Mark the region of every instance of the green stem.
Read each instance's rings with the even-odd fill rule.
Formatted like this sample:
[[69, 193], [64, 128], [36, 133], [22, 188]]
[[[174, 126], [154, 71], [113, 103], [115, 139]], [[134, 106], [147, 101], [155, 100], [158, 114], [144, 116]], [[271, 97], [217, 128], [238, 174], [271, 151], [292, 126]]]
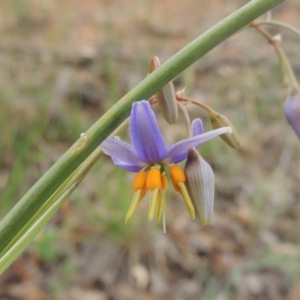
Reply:
[[264, 25], [268, 25], [277, 26], [288, 30], [292, 32], [300, 37], [300, 30], [299, 30], [293, 26], [290, 25], [284, 22], [278, 21], [273, 21], [269, 20], [267, 21], [263, 21], [255, 22], [256, 27], [257, 26]]
[[40, 216], [26, 231], [23, 235], [19, 237], [11, 247], [1, 256], [0, 261], [0, 274], [2, 274], [16, 258], [29, 244], [32, 240], [45, 225], [56, 212], [60, 207], [69, 197], [75, 189], [78, 186], [79, 182], [75, 182], [55, 201], [53, 201], [53, 204], [49, 207], [47, 211]]
[[[81, 182], [88, 172], [92, 167], [99, 159], [102, 156], [103, 152], [101, 148], [97, 147], [87, 159], [68, 177], [66, 181], [61, 184], [61, 185], [52, 195], [41, 207], [34, 216], [32, 215], [31, 219], [26, 223], [18, 233], [11, 241], [2, 252], [3, 254], [10, 251], [10, 249], [15, 247], [15, 245], [19, 243], [19, 241], [26, 233], [37, 222], [42, 215], [46, 213], [49, 208], [56, 202], [58, 198], [62, 196], [68, 189], [76, 183], [76, 187]], [[128, 126], [129, 118], [128, 118], [109, 136], [111, 137], [115, 136], [119, 134]]]
[[148, 98], [197, 60], [226, 39], [251, 22], [285, 0], [253, 0], [214, 26], [189, 44], [171, 58], [160, 67], [148, 76], [134, 88], [130, 91], [107, 112], [81, 137], [74, 144], [37, 182], [23, 197], [14, 207], [0, 223], [0, 254], [14, 238], [22, 228], [30, 219], [43, 205], [47, 200], [59, 187], [112, 131], [128, 117], [133, 102]]

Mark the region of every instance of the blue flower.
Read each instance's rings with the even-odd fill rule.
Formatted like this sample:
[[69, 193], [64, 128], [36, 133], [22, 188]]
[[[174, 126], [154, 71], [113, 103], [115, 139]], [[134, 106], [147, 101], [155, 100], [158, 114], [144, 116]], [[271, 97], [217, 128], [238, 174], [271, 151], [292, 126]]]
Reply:
[[165, 191], [167, 187], [167, 182], [165, 173], [168, 168], [174, 189], [181, 194], [191, 216], [193, 219], [195, 216], [195, 209], [187, 191], [185, 174], [176, 164], [186, 159], [190, 148], [196, 148], [201, 144], [209, 140], [222, 134], [231, 133], [232, 129], [229, 127], [225, 127], [203, 133], [203, 129], [194, 130], [193, 137], [185, 139], [175, 143], [171, 146], [167, 146], [166, 142], [162, 134], [153, 111], [147, 101], [144, 100], [133, 104], [129, 124], [129, 131], [132, 144], [126, 143], [118, 138], [106, 139], [101, 145], [103, 152], [111, 157], [115, 165], [132, 172], [138, 172], [133, 184], [133, 199], [125, 220], [125, 224], [130, 220], [138, 205], [148, 190], [149, 194], [149, 210], [148, 219], [152, 220], [156, 210], [156, 217], [159, 221], [162, 215], [165, 210]]

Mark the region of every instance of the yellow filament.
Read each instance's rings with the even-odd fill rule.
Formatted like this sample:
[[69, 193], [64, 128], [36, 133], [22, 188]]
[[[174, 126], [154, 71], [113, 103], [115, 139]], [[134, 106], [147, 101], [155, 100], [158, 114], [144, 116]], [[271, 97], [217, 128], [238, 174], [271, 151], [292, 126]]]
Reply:
[[134, 193], [133, 198], [131, 202], [130, 206], [125, 219], [125, 224], [127, 224], [130, 220], [135, 212], [140, 202], [145, 195], [145, 192], [143, 191], [147, 191], [144, 189], [140, 189], [135, 192]]
[[164, 204], [164, 193], [161, 189], [158, 194], [157, 201], [156, 218], [159, 222], [160, 220], [162, 215]]
[[165, 210], [165, 191], [167, 187], [167, 180], [165, 174], [163, 174], [165, 173], [161, 174], [161, 188], [159, 192], [157, 200], [157, 204], [156, 217], [159, 222], [160, 220], [164, 210]]
[[159, 169], [155, 167], [152, 167], [148, 173], [147, 175], [146, 184], [147, 189], [152, 190], [159, 189], [161, 186], [161, 174]]
[[166, 233], [166, 201], [165, 199], [163, 200], [164, 202], [162, 214], [162, 218], [163, 228], [164, 233]]
[[159, 189], [157, 188], [158, 189], [150, 190], [149, 193], [149, 203], [148, 220], [151, 221], [153, 219], [157, 202], [158, 201]]
[[181, 192], [180, 193], [184, 201], [190, 215], [193, 220], [195, 217], [195, 209], [193, 204], [191, 200], [185, 184], [186, 183], [180, 182], [179, 181], [178, 185], [180, 189]]
[[136, 191], [144, 188], [146, 184], [147, 172], [143, 170], [139, 172], [136, 176], [133, 183], [133, 189], [134, 193]]

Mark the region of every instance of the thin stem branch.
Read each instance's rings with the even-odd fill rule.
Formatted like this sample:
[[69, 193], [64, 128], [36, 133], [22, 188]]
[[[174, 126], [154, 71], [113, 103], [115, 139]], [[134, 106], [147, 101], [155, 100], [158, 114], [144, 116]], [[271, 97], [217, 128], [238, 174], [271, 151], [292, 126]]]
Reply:
[[299, 38], [300, 36], [300, 30], [299, 30], [295, 27], [291, 25], [284, 22], [279, 21], [265, 20], [267, 21], [252, 22], [256, 25], [254, 26], [266, 25], [277, 26], [288, 30], [292, 32], [298, 36]]
[[197, 106], [201, 108], [207, 112], [209, 114], [217, 114], [214, 110], [205, 104], [197, 100], [190, 98], [184, 97], [180, 95], [177, 92], [176, 99], [179, 101], [183, 102], [192, 103]]
[[273, 46], [275, 50], [281, 66], [283, 75], [284, 77], [284, 83], [288, 85], [292, 90], [292, 94], [295, 94], [300, 93], [300, 87], [290, 63], [285, 53], [282, 49], [278, 43], [268, 32], [263, 29], [256, 23], [252, 23], [251, 26], [255, 29], [268, 40], [269, 43]]
[[191, 129], [191, 124], [189, 115], [186, 108], [180, 101], [176, 101], [176, 102], [178, 106], [181, 110], [183, 114], [185, 121], [186, 125], [187, 137], [188, 138], [192, 136]]

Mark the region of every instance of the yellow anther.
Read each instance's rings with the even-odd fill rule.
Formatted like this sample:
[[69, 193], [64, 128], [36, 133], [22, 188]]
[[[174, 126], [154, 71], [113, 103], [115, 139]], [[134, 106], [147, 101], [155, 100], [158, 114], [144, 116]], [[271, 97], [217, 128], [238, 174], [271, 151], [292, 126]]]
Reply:
[[134, 193], [136, 191], [144, 188], [146, 184], [147, 172], [143, 170], [139, 172], [136, 176], [133, 183], [133, 189]]
[[152, 167], [148, 173], [147, 175], [146, 184], [147, 189], [152, 190], [158, 189], [162, 186], [161, 179], [161, 174], [159, 169], [155, 167]]

